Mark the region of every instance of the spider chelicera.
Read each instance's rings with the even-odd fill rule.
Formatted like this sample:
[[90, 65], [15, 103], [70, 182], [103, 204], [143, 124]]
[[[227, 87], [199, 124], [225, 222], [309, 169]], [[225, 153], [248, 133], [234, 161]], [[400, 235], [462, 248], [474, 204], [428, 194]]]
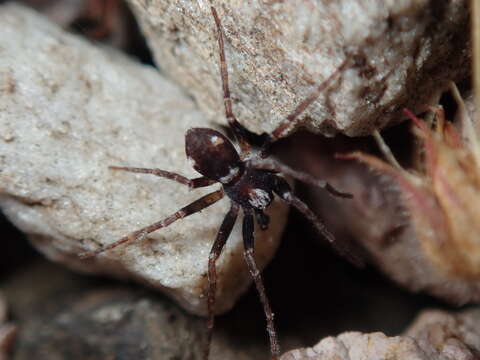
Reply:
[[[216, 263], [237, 219], [240, 209], [243, 211], [243, 228], [244, 256], [250, 273], [256, 286], [265, 313], [270, 344], [271, 358], [275, 360], [279, 358], [280, 350], [274, 325], [273, 314], [264, 287], [261, 275], [254, 258], [254, 218], [262, 230], [267, 230], [270, 218], [263, 212], [271, 203], [275, 195], [298, 210], [312, 223], [317, 231], [324, 237], [344, 256], [357, 265], [359, 260], [336, 242], [334, 237], [303, 201], [296, 197], [286, 180], [277, 174], [283, 174], [312, 185], [322, 187], [335, 196], [351, 198], [350, 194], [338, 191], [325, 181], [317, 179], [310, 175], [293, 169], [267, 156], [269, 146], [287, 133], [293, 122], [330, 84], [347, 66], [347, 60], [321, 84], [270, 134], [257, 135], [249, 131], [237, 121], [232, 111], [222, 27], [215, 8], [210, 7], [217, 28], [220, 62], [220, 68], [226, 117], [230, 128], [240, 149], [240, 155], [229, 139], [218, 131], [208, 128], [192, 128], [187, 131], [185, 139], [187, 157], [201, 177], [190, 179], [179, 174], [159, 169], [123, 167], [112, 166], [111, 169], [139, 173], [151, 174], [172, 180], [185, 185], [192, 189], [220, 183], [222, 188], [206, 195], [186, 206], [164, 219], [136, 231], [102, 248], [80, 254], [82, 258], [92, 257], [125, 243], [134, 241], [199, 211], [215, 203], [227, 195], [231, 201], [231, 208], [224, 218], [210, 252], [208, 262], [207, 319], [207, 342], [204, 357], [208, 359], [213, 331], [217, 276], [216, 271]], [[264, 143], [257, 152], [252, 151], [251, 138]]]

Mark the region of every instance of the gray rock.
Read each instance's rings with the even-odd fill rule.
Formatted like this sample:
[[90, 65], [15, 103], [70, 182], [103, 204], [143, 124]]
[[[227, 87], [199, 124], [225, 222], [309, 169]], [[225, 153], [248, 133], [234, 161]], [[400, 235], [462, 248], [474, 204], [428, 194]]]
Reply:
[[389, 337], [381, 333], [363, 334], [359, 332], [347, 332], [334, 337], [325, 338], [312, 348], [297, 349], [283, 355], [280, 360], [362, 360], [385, 359], [408, 360], [476, 360], [480, 355], [480, 312], [478, 308], [457, 314], [452, 314], [441, 311], [427, 311], [421, 314], [409, 330], [403, 336]]
[[[407, 0], [403, 1], [355, 0], [304, 2], [271, 2], [234, 0], [226, 2], [213, 2], [219, 13], [226, 36], [226, 53], [235, 112], [240, 122], [255, 132], [270, 131], [310, 94], [313, 89], [337, 69], [344, 59], [350, 59], [351, 64], [332, 85], [300, 118], [297, 125], [304, 125], [313, 131], [328, 134], [339, 132], [352, 136], [369, 134], [374, 130], [399, 120], [398, 110], [406, 106], [415, 111], [431, 103], [448, 81], [462, 78], [469, 73], [468, 28], [468, 1]], [[197, 101], [200, 107], [213, 119], [223, 122], [223, 108], [216, 32], [208, 1], [130, 0], [156, 59], [163, 71], [182, 85]]]
[[[0, 194], [0, 207], [14, 224], [28, 234], [35, 246], [50, 259], [82, 272], [135, 279], [167, 293], [192, 312], [201, 313], [205, 311], [204, 292], [209, 249], [229, 204], [226, 200], [137, 242], [116, 248], [88, 261], [79, 260], [78, 253], [108, 244], [139, 228], [164, 218], [212, 189], [189, 191], [186, 187], [164, 179], [109, 170], [108, 165], [155, 167], [178, 172], [191, 177], [198, 176], [187, 163], [184, 153], [184, 133], [190, 127], [211, 126], [205, 118], [179, 89], [148, 66], [143, 66], [113, 50], [97, 48], [80, 39], [65, 33], [35, 13], [13, 4], [0, 6]], [[218, 312], [227, 310], [251, 282], [243, 260], [240, 230], [237, 225], [219, 263]], [[274, 220], [270, 231], [257, 233], [257, 257], [260, 267], [264, 267], [275, 251], [285, 219], [286, 208], [275, 204], [271, 210]]]
[[[205, 320], [188, 314], [181, 310], [165, 297], [142, 289], [123, 285], [108, 284], [79, 277], [55, 265], [39, 261], [13, 276], [4, 285], [20, 329], [11, 359], [16, 360], [36, 359], [40, 360], [83, 359], [97, 360], [114, 359], [162, 360], [167, 359], [189, 360], [202, 359], [204, 346], [206, 342], [206, 327]], [[260, 342], [248, 348], [243, 348], [229, 337], [227, 332], [216, 331], [210, 360], [248, 359], [257, 358], [266, 351]], [[45, 277], [51, 281], [45, 283]]]

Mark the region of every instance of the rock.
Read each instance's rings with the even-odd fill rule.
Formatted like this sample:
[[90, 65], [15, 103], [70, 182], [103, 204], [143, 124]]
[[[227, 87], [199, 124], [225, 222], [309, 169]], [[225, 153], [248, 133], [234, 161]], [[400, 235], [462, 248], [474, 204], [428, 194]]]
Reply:
[[[72, 359], [104, 359], [109, 356], [122, 357], [128, 359], [202, 359], [202, 352], [205, 339], [205, 320], [186, 314], [163, 296], [141, 288], [78, 276], [58, 266], [39, 259], [1, 283], [11, 308], [10, 312], [20, 327], [12, 354], [12, 360], [37, 359], [41, 360]], [[363, 360], [394, 358], [400, 360], [476, 360], [480, 342], [480, 312], [478, 308], [457, 313], [435, 310], [426, 311], [420, 314], [403, 336], [388, 337], [381, 333], [363, 334], [359, 332], [348, 332], [335, 337], [325, 338], [312, 349], [297, 349], [284, 354], [282, 359]], [[214, 337], [212, 360], [246, 359], [264, 359], [269, 348], [265, 345], [263, 314], [257, 324], [251, 324], [251, 317], [245, 318], [245, 313], [255, 315], [251, 306], [241, 313], [221, 319]], [[377, 308], [362, 300], [366, 307], [367, 318], [378, 316]], [[283, 339], [288, 343], [297, 337], [298, 333], [285, 333]], [[261, 328], [262, 336], [245, 331], [251, 326]], [[317, 330], [325, 329], [324, 317], [318, 317]], [[338, 322], [349, 321], [342, 317]], [[255, 300], [252, 308], [258, 308]], [[423, 357], [416, 356], [423, 353]]]
[[403, 336], [389, 337], [381, 333], [363, 334], [359, 332], [347, 332], [334, 337], [329, 337], [322, 340], [314, 347], [294, 350], [283, 355], [280, 360], [362, 360], [385, 359], [408, 360], [476, 360], [480, 354], [480, 311], [478, 308], [454, 315], [441, 311], [428, 311], [421, 314], [409, 330]]
[[358, 153], [350, 156], [363, 162], [380, 175], [385, 177], [391, 186], [385, 186], [383, 190], [394, 189], [399, 193], [396, 201], [387, 202], [386, 207], [399, 209], [398, 215], [391, 218], [394, 231], [389, 235], [391, 246], [379, 247], [378, 242], [364, 243], [372, 252], [383, 269], [392, 274], [400, 282], [426, 289], [430, 292], [457, 303], [476, 302], [480, 301], [480, 244], [476, 235], [480, 229], [477, 220], [480, 203], [477, 197], [480, 175], [479, 163], [478, 138], [474, 131], [474, 125], [466, 118], [458, 126], [469, 131], [463, 133], [458, 131], [452, 123], [445, 121], [443, 109], [437, 109], [436, 114], [436, 126], [433, 131], [421, 120], [411, 114], [415, 144], [414, 153], [426, 155], [408, 171], [400, 169], [372, 156]]
[[[437, 267], [428, 257], [415, 234], [415, 230], [410, 221], [410, 214], [404, 207], [399, 188], [388, 176], [370, 172], [345, 164], [338, 167], [336, 176], [338, 181], [332, 180], [337, 186], [350, 184], [349, 191], [355, 194], [355, 199], [350, 205], [342, 204], [336, 207], [340, 213], [339, 219], [333, 219], [330, 215], [328, 224], [334, 229], [342, 228], [343, 236], [358, 239], [359, 243], [368, 250], [368, 259], [377, 266], [390, 278], [410, 291], [419, 292], [425, 292], [455, 304], [476, 303], [480, 302], [480, 282], [478, 278], [469, 276], [465, 277], [449, 276]], [[315, 208], [324, 214], [326, 196], [318, 194]]]
[[[239, 121], [255, 132], [270, 132], [325, 79], [336, 70], [345, 59], [351, 60], [349, 66], [341, 75], [299, 119], [297, 125], [305, 125], [309, 130], [326, 134], [343, 133], [350, 136], [365, 135], [399, 120], [398, 110], [404, 107], [416, 110], [432, 103], [449, 80], [459, 80], [469, 73], [469, 52], [467, 44], [469, 34], [468, 1], [409, 0], [405, 1], [343, 0], [332, 2], [269, 2], [255, 1], [247, 4], [243, 1], [212, 2], [219, 14], [226, 38], [226, 54], [235, 113]], [[164, 72], [177, 81], [196, 99], [199, 105], [210, 117], [223, 122], [222, 90], [219, 72], [219, 54], [215, 28], [208, 1], [130, 0], [140, 22], [158, 64]]]
[[[457, 118], [458, 134], [450, 124], [446, 127], [444, 139], [437, 133], [427, 145], [424, 141], [428, 133], [417, 129], [413, 134], [410, 124], [402, 128], [392, 129], [387, 143], [398, 146], [394, 153], [408, 157], [409, 173], [399, 171], [377, 158], [365, 155], [376, 150], [377, 146], [364, 140], [339, 139], [335, 142], [304, 134], [293, 141], [297, 151], [295, 157], [297, 165], [316, 176], [321, 176], [338, 188], [345, 189], [353, 194], [354, 198], [348, 201], [334, 201], [325, 193], [312, 188], [309, 192], [315, 210], [340, 241], [344, 239], [353, 239], [364, 248], [367, 260], [375, 265], [390, 278], [407, 289], [417, 292], [423, 291], [454, 304], [480, 303], [480, 243], [478, 239], [478, 209], [480, 205], [476, 196], [480, 174], [477, 164], [478, 152], [475, 148], [478, 136], [474, 135], [473, 125]], [[427, 147], [439, 165], [432, 164], [422, 160], [412, 166], [411, 153], [423, 153]], [[347, 154], [357, 151], [357, 158], [361, 158], [367, 165], [333, 158], [335, 154]], [[470, 114], [474, 114], [472, 104], [467, 100], [466, 108]], [[456, 139], [461, 139], [461, 143], [455, 143]]]
[[425, 360], [429, 358], [422, 356], [422, 352], [413, 339], [408, 338], [394, 337], [390, 338], [381, 333], [363, 334], [359, 332], [348, 332], [335, 337], [329, 337], [324, 339], [312, 348], [297, 349], [282, 355], [281, 360], [355, 360], [386, 359]]
[[[76, 274], [59, 265], [50, 263], [35, 252], [36, 258], [25, 259], [19, 267], [1, 274], [0, 285], [10, 305], [9, 317], [18, 325], [19, 331], [11, 359], [37, 359], [36, 354], [40, 354], [49, 360], [64, 359], [91, 359], [85, 355], [90, 353], [93, 360], [115, 355], [120, 357], [123, 351], [132, 359], [149, 355], [151, 360], [178, 358], [187, 360], [200, 359], [205, 341], [205, 320], [184, 313], [165, 296], [135, 284], [126, 285], [106, 278], [93, 278]], [[426, 305], [425, 297], [404, 292], [374, 271], [359, 271], [333, 255], [299, 214], [292, 213], [286, 236], [273, 262], [264, 273], [265, 285], [273, 306], [282, 352], [313, 344], [321, 337], [355, 329], [365, 331], [381, 331], [387, 333], [398, 333], [408, 326], [419, 307], [434, 306], [429, 301]], [[267, 359], [269, 351], [264, 315], [255, 288], [251, 288], [230, 313], [216, 318], [214, 337], [213, 359], [232, 358], [237, 355], [239, 359]], [[6, 237], [6, 243], [22, 244], [13, 237]], [[165, 336], [157, 335], [155, 331], [164, 326]], [[177, 320], [171, 323], [164, 320], [173, 314]], [[0, 252], [0, 264], [6, 259], [7, 253]], [[110, 313], [119, 313], [123, 316], [106, 318]]]
[[39, 2], [35, 0], [20, 0], [21, 3], [40, 12], [45, 16], [49, 18], [49, 20], [57, 24], [63, 28], [67, 28], [84, 10], [86, 2], [75, 0], [43, 0]]
[[424, 352], [431, 356], [428, 358], [452, 360], [474, 360], [479, 358], [480, 354], [480, 308], [474, 308], [456, 314], [438, 310], [428, 310], [421, 313], [405, 333], [405, 335], [414, 338], [417, 343]]
[[[229, 208], [227, 200], [150, 235], [143, 240], [114, 249], [87, 261], [79, 259], [77, 255], [84, 250], [93, 250], [110, 243], [139, 228], [164, 218], [213, 189], [190, 190], [174, 182], [147, 175], [138, 175], [107, 169], [111, 165], [161, 168], [193, 177], [198, 176], [187, 163], [184, 152], [184, 133], [190, 127], [211, 126], [188, 97], [151, 67], [141, 65], [113, 50], [97, 48], [74, 36], [65, 33], [32, 11], [13, 4], [0, 6], [0, 148], [0, 207], [14, 224], [28, 234], [35, 246], [50, 259], [82, 272], [134, 279], [167, 293], [188, 310], [200, 314], [206, 312], [203, 295], [206, 284], [206, 271], [209, 251], [221, 221]], [[239, 221], [219, 262], [218, 312], [226, 311], [251, 282], [243, 260]], [[262, 269], [274, 253], [285, 221], [286, 208], [275, 204], [270, 211], [274, 218], [270, 231], [257, 233], [257, 259]]]
[[[137, 287], [94, 281], [74, 275], [55, 265], [42, 261], [38, 261], [10, 278], [4, 285], [20, 329], [11, 360], [36, 359], [40, 360], [75, 359], [101, 360], [110, 358], [148, 360], [176, 359], [189, 360], [202, 359], [206, 328], [205, 320], [188, 314], [181, 310], [165, 297]], [[248, 348], [243, 348], [229, 337], [227, 332], [216, 331], [214, 339], [211, 359], [238, 359], [245, 360], [260, 357], [265, 351], [263, 344], [259, 343]]]

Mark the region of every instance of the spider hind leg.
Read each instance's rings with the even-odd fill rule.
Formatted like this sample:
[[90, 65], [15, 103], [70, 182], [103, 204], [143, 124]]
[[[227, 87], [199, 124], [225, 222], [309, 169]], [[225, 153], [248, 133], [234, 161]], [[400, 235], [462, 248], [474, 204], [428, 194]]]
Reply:
[[211, 345], [214, 323], [214, 315], [216, 296], [217, 275], [216, 270], [216, 263], [232, 230], [238, 216], [239, 206], [234, 202], [232, 202], [230, 210], [226, 215], [221, 225], [214, 243], [210, 252], [208, 264], [208, 281], [207, 304], [208, 317], [207, 324], [207, 343], [205, 347], [204, 359], [208, 360]]
[[264, 286], [261, 274], [256, 264], [254, 257], [254, 219], [252, 210], [248, 208], [244, 208], [243, 230], [244, 252], [244, 256], [250, 273], [256, 286], [263, 308], [266, 317], [267, 325], [267, 330], [270, 342], [271, 358], [273, 360], [278, 360], [280, 353], [280, 348], [274, 324], [274, 315], [271, 309], [270, 305]]
[[102, 248], [97, 249], [93, 251], [80, 253], [78, 256], [83, 259], [96, 256], [101, 253], [114, 248], [125, 243], [134, 241], [145, 236], [150, 233], [162, 228], [166, 227], [178, 220], [186, 217], [200, 211], [209, 206], [212, 205], [224, 197], [224, 193], [222, 189], [208, 194], [198, 199], [169, 216], [161, 220], [143, 228], [139, 229], [124, 237], [114, 242], [109, 244]]

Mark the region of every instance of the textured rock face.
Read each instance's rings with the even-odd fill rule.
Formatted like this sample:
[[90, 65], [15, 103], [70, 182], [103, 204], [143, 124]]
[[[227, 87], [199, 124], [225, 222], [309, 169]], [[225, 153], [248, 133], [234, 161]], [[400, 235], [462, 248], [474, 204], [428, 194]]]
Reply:
[[[184, 153], [184, 133], [190, 126], [210, 126], [190, 100], [175, 86], [160, 76], [154, 69], [140, 65], [116, 52], [93, 47], [85, 42], [63, 32], [34, 13], [14, 5], [3, 5], [0, 9], [0, 119], [0, 206], [13, 223], [29, 235], [36, 247], [52, 260], [84, 272], [109, 274], [124, 278], [132, 278], [167, 292], [186, 308], [199, 314], [204, 311], [203, 293], [206, 282], [205, 274], [209, 250], [228, 205], [226, 200], [137, 242], [110, 251], [87, 261], [81, 261], [76, 255], [83, 250], [91, 250], [110, 243], [139, 228], [164, 218], [212, 189], [190, 190], [174, 182], [147, 175], [138, 175], [109, 170], [108, 165], [147, 167], [155, 167], [178, 172], [190, 177], [198, 176], [187, 163]], [[226, 311], [246, 288], [249, 281], [241, 250], [240, 230], [237, 226], [219, 263], [218, 311]], [[275, 219], [269, 232], [262, 232], [257, 235], [257, 262], [263, 267], [274, 252], [285, 218], [285, 208], [274, 205], [271, 210]]]
[[381, 333], [364, 334], [357, 332], [344, 333], [336, 337], [329, 337], [324, 339], [312, 348], [294, 350], [283, 355], [280, 360], [356, 360], [385, 359], [408, 360], [476, 360], [480, 354], [480, 311], [476, 309], [455, 315], [439, 311], [428, 311], [421, 314], [412, 327], [408, 330], [404, 336], [388, 337]]
[[478, 308], [455, 314], [437, 310], [432, 310], [421, 313], [405, 333], [405, 335], [414, 338], [419, 346], [430, 358], [452, 360], [471, 360], [478, 359], [480, 355], [480, 312]]
[[[167, 359], [196, 360], [203, 359], [203, 349], [206, 341], [204, 320], [187, 314], [166, 298], [141, 288], [122, 285], [113, 285], [78, 277], [52, 264], [40, 261], [33, 266], [29, 266], [20, 274], [15, 275], [4, 285], [20, 328], [12, 355], [8, 360], [25, 360], [32, 359], [45, 360], [62, 359], [79, 360], [88, 359], [93, 360], [118, 359], [159, 360]], [[239, 342], [232, 341], [227, 332], [217, 331], [213, 345], [211, 360], [260, 359], [265, 350], [260, 342], [247, 348], [242, 348]], [[51, 280], [47, 284], [43, 279], [47, 277]], [[27, 288], [35, 290], [26, 293]]]
[[[347, 57], [351, 63], [341, 75], [300, 118], [299, 122], [311, 130], [325, 134], [340, 132], [353, 136], [369, 134], [373, 131], [399, 119], [398, 110], [405, 107], [415, 110], [431, 103], [448, 80], [457, 80], [469, 72], [467, 47], [468, 27], [467, 1], [408, 0], [404, 1], [354, 0], [305, 2], [234, 1], [213, 2], [223, 23], [226, 40], [226, 57], [229, 64], [234, 110], [241, 122], [255, 132], [270, 131], [309, 95], [313, 89], [337, 69]], [[176, 80], [195, 97], [200, 106], [211, 118], [222, 119], [223, 111], [216, 32], [208, 1], [129, 0], [135, 9], [156, 60], [165, 73]]]

